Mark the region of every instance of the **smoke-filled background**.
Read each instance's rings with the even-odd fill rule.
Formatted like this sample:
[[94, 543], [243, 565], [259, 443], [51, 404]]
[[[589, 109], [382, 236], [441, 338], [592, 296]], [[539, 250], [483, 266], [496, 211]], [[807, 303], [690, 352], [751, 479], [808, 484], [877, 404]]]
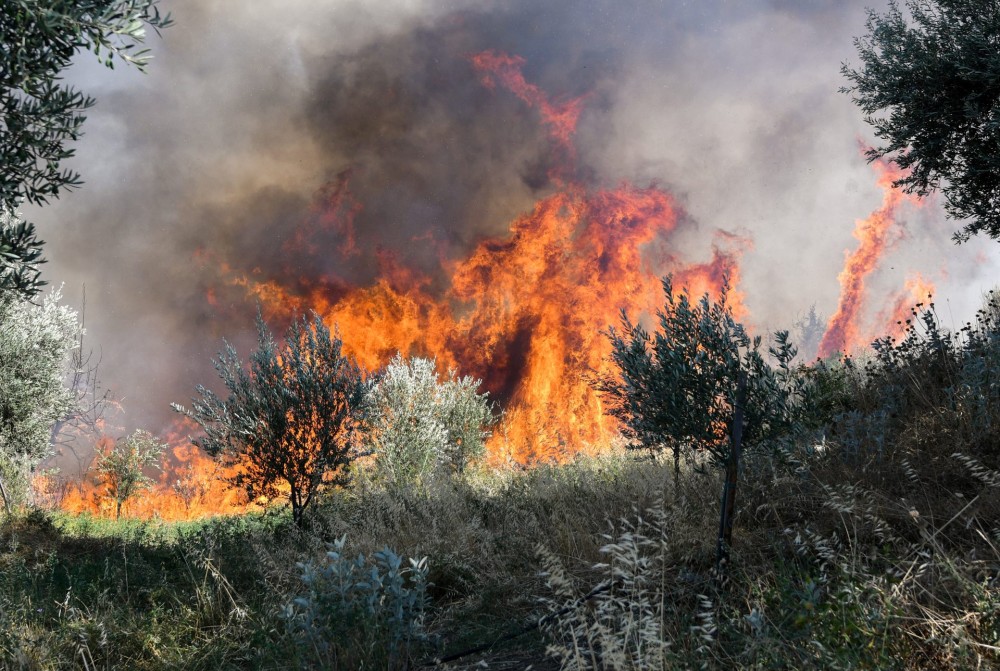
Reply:
[[[102, 383], [124, 402], [123, 426], [161, 430], [173, 420], [169, 402], [187, 402], [198, 383], [218, 386], [210, 361], [226, 337], [246, 353], [252, 344], [256, 295], [247, 284], [269, 282], [304, 292], [321, 286], [331, 300], [395, 267], [426, 276], [425, 292], [444, 291], [449, 267], [488, 238], [503, 239], [512, 221], [567, 180], [593, 189], [656, 185], [674, 197], [680, 215], [670, 253], [693, 261], [709, 259], [720, 231], [737, 235], [746, 318], [758, 328], [788, 328], [812, 306], [828, 318], [837, 308], [845, 251], [857, 249], [854, 224], [882, 207], [884, 193], [860, 152], [871, 133], [842, 87], [841, 62], [857, 62], [851, 37], [863, 33], [867, 0], [673, 1], [635, 0], [578, 1], [310, 0], [162, 0], [177, 24], [149, 42], [155, 56], [147, 75], [120, 68], [109, 72], [84, 54], [68, 79], [98, 100], [70, 166], [82, 173], [86, 185], [47, 208], [26, 210], [47, 241], [45, 277], [79, 307], [85, 285], [88, 344], [100, 353]], [[998, 243], [980, 239], [956, 248], [949, 238], [956, 228], [933, 202], [895, 210], [895, 227], [866, 283], [865, 324], [877, 336], [882, 318], [915, 272], [936, 286], [939, 310], [948, 326], [968, 318], [997, 277]], [[488, 86], [470, 58], [485, 51], [521, 56], [524, 78], [558, 103], [582, 97], [572, 160], [554, 146], [537, 110], [500, 85]]]

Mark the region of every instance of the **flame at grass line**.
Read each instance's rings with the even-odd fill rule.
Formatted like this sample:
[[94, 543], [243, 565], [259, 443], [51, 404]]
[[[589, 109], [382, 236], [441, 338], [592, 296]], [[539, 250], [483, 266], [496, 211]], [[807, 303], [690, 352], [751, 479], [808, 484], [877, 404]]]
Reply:
[[[193, 444], [186, 436], [198, 428], [187, 418], [179, 420], [161, 441], [167, 445], [158, 469], [147, 469], [146, 474], [154, 480], [150, 486], [138, 492], [123, 505], [123, 516], [141, 519], [184, 520], [210, 516], [240, 513], [263, 502], [248, 504], [228, 482], [238, 471], [239, 467], [224, 467]], [[95, 445], [96, 458], [88, 470], [77, 479], [67, 480], [51, 473], [34, 478], [33, 489], [42, 502], [71, 513], [88, 513], [106, 517], [115, 517], [115, 503], [97, 466], [99, 458], [114, 447], [115, 439], [105, 434]]]
[[[364, 206], [351, 194], [352, 171], [343, 171], [317, 194], [310, 211], [282, 249], [281, 271], [243, 267], [217, 250], [200, 252], [197, 259], [209, 278], [205, 301], [216, 309], [253, 300], [273, 325], [282, 325], [313, 309], [342, 337], [345, 352], [370, 371], [384, 366], [394, 355], [433, 357], [442, 373], [452, 368], [478, 379], [505, 413], [487, 445], [489, 464], [525, 464], [562, 460], [578, 452], [601, 450], [618, 432], [588, 381], [596, 373], [611, 373], [607, 327], [618, 322], [622, 308], [634, 318], [651, 314], [664, 303], [660, 277], [672, 272], [677, 289], [686, 288], [695, 300], [705, 293], [717, 300], [725, 277], [730, 281], [729, 301], [738, 319], [749, 316], [739, 287], [741, 254], [752, 246], [749, 239], [716, 230], [710, 259], [693, 261], [682, 257], [671, 244], [681, 213], [671, 195], [661, 189], [622, 184], [616, 188], [594, 188], [571, 178], [575, 153], [572, 141], [584, 97], [555, 103], [538, 87], [525, 81], [522, 58], [488, 51], [469, 59], [487, 87], [505, 87], [537, 113], [552, 142], [555, 167], [550, 172], [552, 192], [510, 223], [506, 234], [482, 240], [460, 259], [439, 255], [441, 277], [431, 277], [399, 262], [390, 245], [428, 244], [422, 239], [383, 241], [384, 249], [360, 249], [353, 224]], [[179, 422], [167, 439], [169, 456], [155, 486], [125, 507], [128, 515], [180, 519], [245, 510], [238, 493], [224, 481], [235, 473], [224, 471], [185, 438], [198, 428]], [[885, 170], [878, 183], [887, 191], [881, 208], [857, 226], [856, 235], [862, 242], [840, 277], [844, 292], [825, 339], [828, 348], [854, 340], [865, 281], [885, 247], [900, 195], [887, 186], [897, 176]], [[379, 270], [373, 281], [357, 282], [331, 274], [289, 278], [290, 259], [348, 260], [368, 253]], [[104, 493], [94, 481], [64, 498], [64, 509], [101, 513]]]
[[[312, 309], [341, 334], [346, 352], [370, 371], [384, 366], [393, 355], [434, 357], [441, 371], [452, 369], [482, 379], [492, 398], [504, 406], [504, 419], [487, 446], [492, 459], [523, 464], [560, 460], [580, 450], [600, 449], [617, 430], [587, 380], [595, 371], [607, 372], [610, 346], [603, 332], [618, 320], [622, 308], [633, 314], [650, 312], [662, 303], [661, 276], [674, 271], [677, 286], [688, 286], [697, 297], [706, 291], [717, 298], [725, 275], [735, 287], [739, 278], [738, 258], [749, 242], [736, 236], [719, 234], [710, 261], [689, 264], [676, 256], [667, 243], [679, 220], [674, 198], [662, 190], [624, 184], [614, 189], [595, 189], [551, 176], [557, 190], [512, 222], [506, 235], [481, 241], [465, 258], [440, 261], [448, 287], [432, 290], [432, 279], [399, 264], [390, 250], [378, 252], [379, 277], [363, 287], [302, 278], [292, 286], [273, 279], [233, 272], [225, 263], [218, 264], [222, 281], [241, 288], [261, 305], [267, 317], [281, 322]], [[469, 59], [487, 87], [504, 86], [538, 113], [556, 151], [557, 174], [571, 174], [572, 139], [582, 108], [582, 97], [556, 104], [522, 75], [523, 58], [486, 51]], [[360, 206], [349, 195], [346, 178], [341, 178], [322, 193], [310, 219], [345, 235], [345, 247], [327, 253], [357, 253], [351, 235], [353, 218]], [[736, 311], [745, 315], [739, 292], [730, 293]]]
[[847, 253], [843, 271], [837, 276], [842, 288], [836, 311], [830, 319], [819, 346], [818, 356], [824, 358], [839, 352], [847, 352], [867, 345], [871, 342], [873, 334], [863, 330], [860, 322], [866, 297], [865, 280], [877, 267], [884, 254], [898, 241], [902, 233], [896, 219], [900, 205], [907, 201], [919, 205], [920, 199], [893, 187], [893, 183], [904, 177], [905, 173], [893, 164], [880, 160], [872, 163], [878, 175], [877, 184], [883, 191], [882, 205], [868, 217], [857, 221], [853, 235], [860, 243], [853, 252]]

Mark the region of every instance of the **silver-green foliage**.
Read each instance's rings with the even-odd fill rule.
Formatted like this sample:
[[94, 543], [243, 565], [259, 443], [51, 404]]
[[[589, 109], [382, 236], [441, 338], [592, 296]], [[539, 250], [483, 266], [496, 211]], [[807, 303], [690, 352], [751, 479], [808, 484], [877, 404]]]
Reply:
[[69, 307], [59, 305], [60, 291], [52, 291], [36, 304], [5, 294], [0, 295], [0, 496], [8, 509], [15, 503], [26, 499], [30, 471], [50, 454], [50, 434], [53, 424], [73, 407], [73, 396], [63, 383], [66, 361], [80, 330], [77, 313]]
[[300, 656], [325, 668], [355, 668], [354, 664], [379, 661], [378, 667], [391, 669], [405, 668], [419, 645], [430, 640], [424, 629], [424, 618], [429, 602], [427, 592], [428, 558], [405, 560], [387, 547], [367, 559], [363, 553], [352, 559], [344, 555], [345, 536], [332, 544], [320, 563], [306, 562], [298, 564], [305, 593], [296, 597], [285, 607], [284, 616], [288, 629], [298, 642]]
[[[669, 565], [670, 522], [662, 504], [650, 509], [635, 522], [623, 518], [620, 534], [602, 536], [607, 542], [600, 550], [606, 561], [593, 565], [594, 571], [605, 579], [585, 596], [565, 567], [563, 561], [546, 547], [539, 547], [547, 585], [553, 591], [553, 597], [541, 599], [549, 612], [543, 628], [549, 639], [547, 654], [559, 661], [562, 671], [580, 671], [587, 669], [606, 671], [624, 671], [671, 668], [675, 658], [676, 631], [672, 631], [679, 616], [678, 609], [685, 607], [665, 593], [667, 587], [675, 587], [676, 577], [668, 575], [676, 570]], [[692, 631], [696, 638], [703, 632]]]
[[477, 394], [481, 382], [470, 377], [460, 377], [452, 370], [445, 381], [440, 381], [433, 360], [414, 358], [407, 360], [397, 355], [370, 387], [367, 401], [371, 412], [371, 439], [379, 470], [382, 475], [393, 481], [405, 481], [420, 477], [441, 468], [462, 472], [471, 460], [483, 452], [487, 429], [493, 418], [487, 393]]

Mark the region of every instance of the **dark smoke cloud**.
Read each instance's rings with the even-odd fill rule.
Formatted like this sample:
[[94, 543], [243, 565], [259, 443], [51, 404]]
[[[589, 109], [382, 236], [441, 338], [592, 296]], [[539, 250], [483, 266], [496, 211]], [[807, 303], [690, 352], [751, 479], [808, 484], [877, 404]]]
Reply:
[[[333, 294], [347, 282], [370, 282], [386, 249], [401, 263], [432, 275], [440, 288], [440, 259], [459, 258], [485, 236], [502, 235], [511, 220], [552, 189], [552, 150], [535, 111], [501, 88], [484, 88], [467, 57], [487, 49], [524, 56], [526, 77], [557, 99], [587, 96], [578, 131], [576, 178], [596, 186], [657, 183], [676, 195], [687, 212], [678, 252], [693, 260], [707, 260], [716, 230], [734, 231], [754, 240], [743, 261], [745, 290], [756, 321], [784, 327], [813, 304], [828, 315], [835, 308], [843, 250], [853, 248], [852, 224], [878, 207], [881, 198], [857, 145], [869, 133], [848, 97], [840, 94], [840, 62], [854, 58], [851, 37], [863, 30], [865, 1], [777, 0], [738, 3], [631, 0], [325, 2], [262, 0], [237, 5], [219, 0], [163, 0], [177, 24], [151, 43], [155, 56], [149, 75], [103, 69], [86, 59], [72, 73], [73, 81], [99, 98], [75, 163], [87, 185], [48, 208], [29, 212], [49, 241], [47, 278], [77, 297], [85, 283], [90, 340], [103, 350], [103, 381], [126, 402], [126, 424], [160, 428], [170, 420], [169, 402], [187, 400], [195, 384], [215, 381], [210, 362], [224, 336], [246, 350], [252, 342], [253, 301], [221, 285], [216, 267], [222, 261], [259, 279], [327, 284]], [[901, 288], [907, 271], [920, 270], [954, 298], [957, 313], [968, 312], [996, 266], [992, 245], [975, 243], [957, 250], [947, 241], [954, 226], [934, 207], [908, 214], [909, 234], [872, 280], [877, 296]], [[310, 248], [296, 242], [319, 199], [340, 184], [348, 207], [359, 204], [353, 228], [358, 254], [340, 254], [346, 232], [308, 225]]]

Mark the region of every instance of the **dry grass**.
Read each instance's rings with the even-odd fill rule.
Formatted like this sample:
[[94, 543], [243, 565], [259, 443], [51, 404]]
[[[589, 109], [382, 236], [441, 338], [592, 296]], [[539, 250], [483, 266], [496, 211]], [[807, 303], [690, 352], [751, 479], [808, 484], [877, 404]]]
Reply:
[[[936, 468], [911, 464], [907, 487], [894, 482], [891, 496], [870, 484], [873, 474], [856, 472], [852, 483], [835, 454], [797, 454], [798, 468], [756, 460], [745, 470], [731, 564], [723, 581], [713, 571], [719, 478], [687, 469], [675, 484], [671, 463], [636, 461], [623, 453], [521, 473], [473, 474], [466, 480], [441, 480], [423, 488], [388, 491], [369, 483], [325, 501], [304, 533], [275, 515], [172, 526], [127, 526], [33, 515], [5, 521], [0, 534], [1, 668], [314, 668], [283, 627], [280, 611], [301, 588], [295, 562], [321, 556], [334, 538], [347, 534], [349, 552], [369, 554], [387, 545], [403, 556], [429, 556], [432, 604], [426, 624], [438, 642], [416, 655], [427, 659], [489, 642], [563, 608], [543, 629], [449, 665], [456, 670], [482, 660], [491, 668], [636, 669], [820, 668], [939, 669], [994, 668], [1000, 637], [1000, 534], [994, 513], [1000, 475], [970, 458], [954, 458], [956, 472], [969, 473], [965, 491], [929, 493], [924, 479], [936, 477]], [[579, 598], [606, 582], [611, 588], [582, 603]]]

